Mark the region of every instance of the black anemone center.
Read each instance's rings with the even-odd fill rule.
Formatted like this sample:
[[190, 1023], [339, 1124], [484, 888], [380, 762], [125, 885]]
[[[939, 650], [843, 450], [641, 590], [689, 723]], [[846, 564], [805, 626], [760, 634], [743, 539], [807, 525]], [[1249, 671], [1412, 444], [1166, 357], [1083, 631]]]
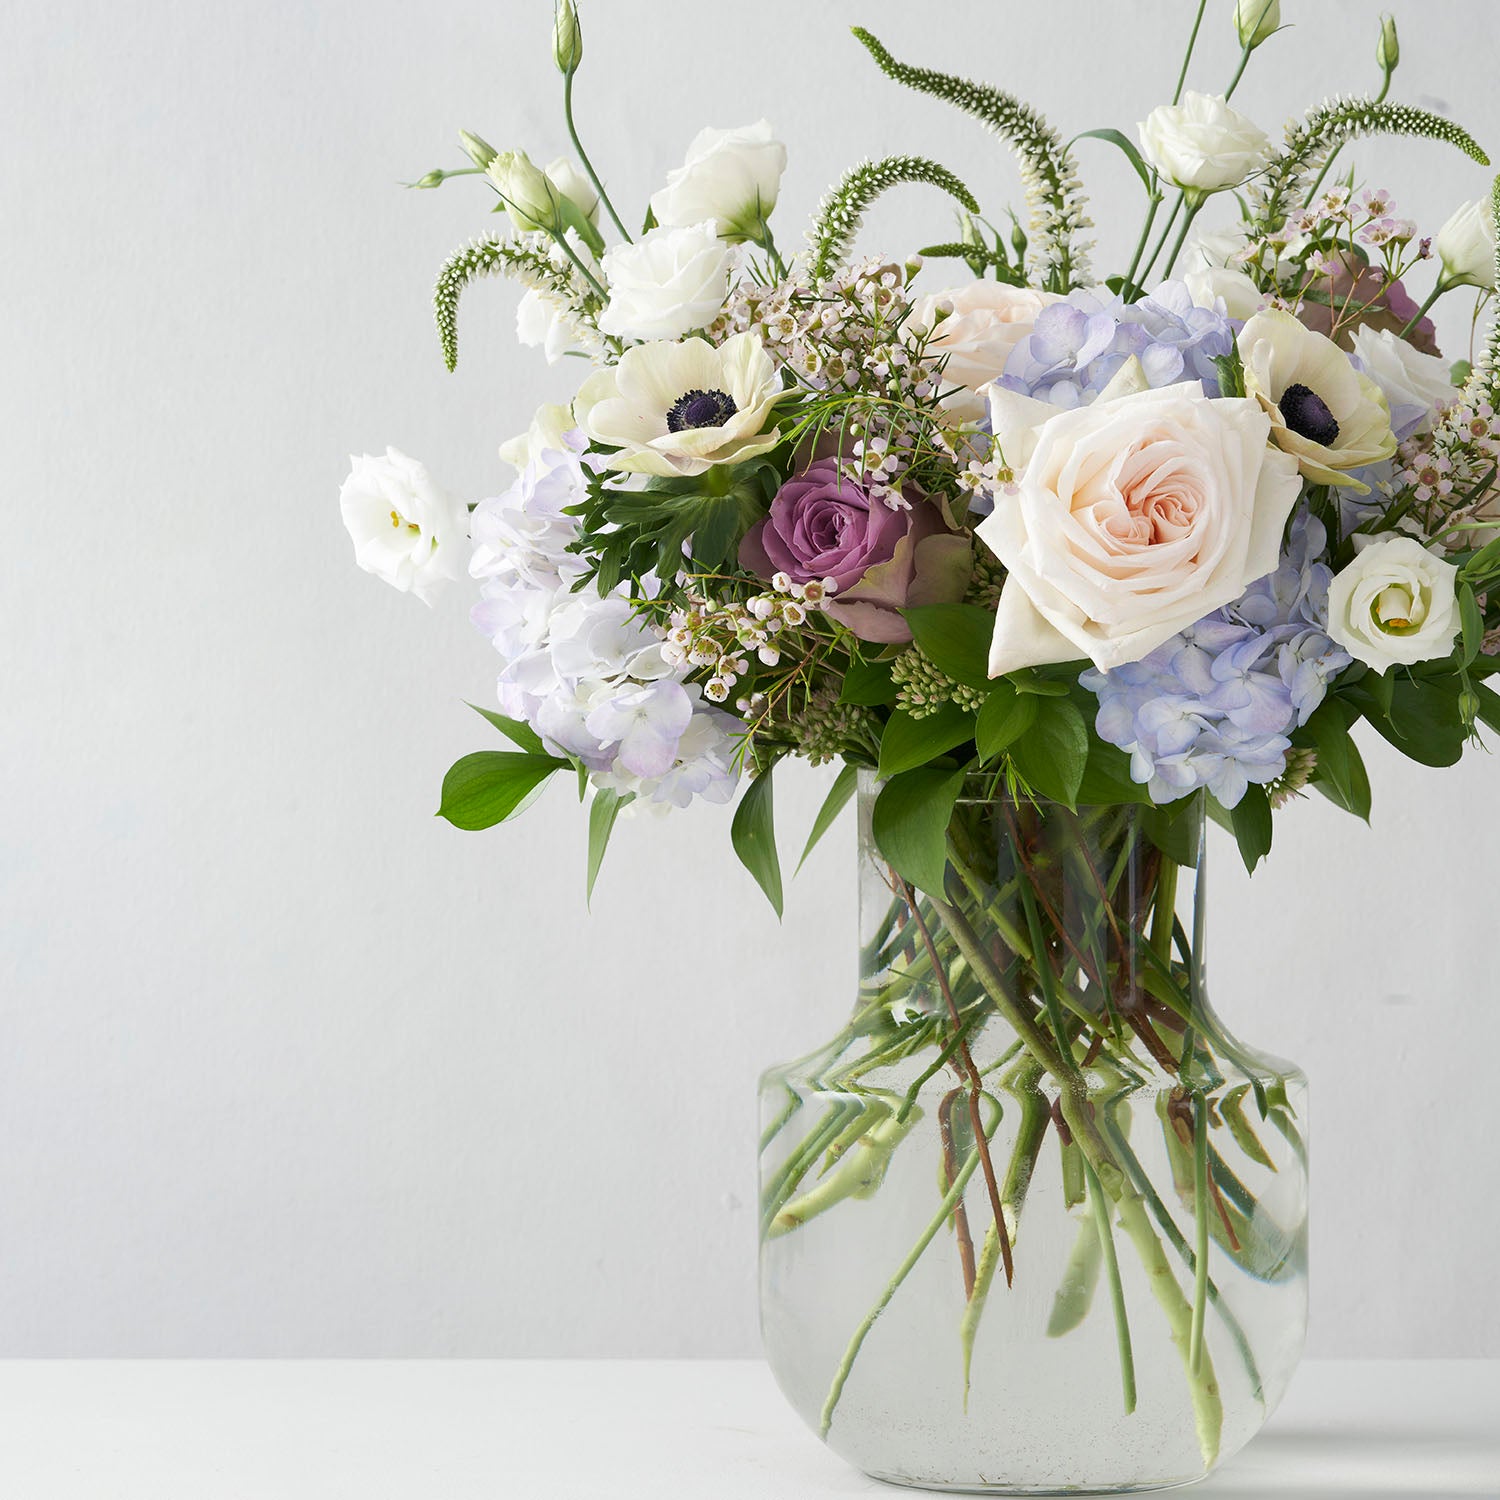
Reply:
[[721, 426], [737, 413], [737, 405], [732, 396], [718, 389], [706, 390], [691, 390], [680, 396], [667, 413], [667, 425], [670, 432]]
[[1330, 446], [1337, 438], [1340, 430], [1339, 424], [1322, 398], [1304, 384], [1294, 383], [1286, 388], [1278, 404], [1288, 429], [1293, 432], [1323, 446]]

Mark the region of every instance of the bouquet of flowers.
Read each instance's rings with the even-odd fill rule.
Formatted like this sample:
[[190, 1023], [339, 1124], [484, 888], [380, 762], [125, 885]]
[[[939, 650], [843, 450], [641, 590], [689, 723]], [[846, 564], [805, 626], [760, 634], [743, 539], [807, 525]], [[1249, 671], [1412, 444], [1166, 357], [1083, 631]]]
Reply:
[[[762, 1223], [774, 1283], [780, 1245], [876, 1194], [919, 1118], [937, 1116], [942, 1160], [930, 1234], [877, 1290], [813, 1403], [828, 1433], [867, 1338], [944, 1224], [957, 1242], [965, 1401], [977, 1328], [998, 1267], [1012, 1281], [1023, 1205], [1050, 1122], [1060, 1145], [1058, 1195], [1081, 1234], [1050, 1334], [1075, 1325], [1096, 1278], [1108, 1285], [1125, 1411], [1136, 1409], [1135, 1299], [1158, 1303], [1187, 1382], [1203, 1466], [1230, 1446], [1216, 1336], [1263, 1408], [1279, 1376], [1256, 1366], [1257, 1291], [1233, 1292], [1224, 1275], [1272, 1288], [1300, 1268], [1301, 1203], [1276, 1220], [1274, 1175], [1298, 1159], [1298, 1075], [1235, 1042], [1201, 996], [1201, 907], [1183, 914], [1205, 806], [1254, 868], [1270, 849], [1274, 811], [1310, 789], [1367, 818], [1370, 788], [1352, 732], [1361, 722], [1415, 761], [1446, 767], [1500, 714], [1489, 679], [1500, 667], [1500, 331], [1454, 362], [1439, 353], [1428, 311], [1440, 296], [1477, 288], [1476, 325], [1496, 286], [1496, 187], [1428, 237], [1348, 162], [1349, 144], [1380, 133], [1424, 136], [1488, 162], [1462, 128], [1385, 97], [1399, 57], [1394, 22], [1380, 24], [1378, 94], [1325, 101], [1272, 141], [1230, 103], [1248, 61], [1281, 24], [1277, 0], [1239, 0], [1240, 67], [1221, 96], [1179, 87], [1129, 134], [1097, 128], [1066, 141], [1031, 109], [1002, 91], [898, 60], [867, 30], [853, 35], [886, 77], [968, 114], [1015, 151], [1025, 205], [990, 213], [947, 167], [917, 155], [862, 162], [829, 192], [795, 255], [770, 228], [787, 154], [768, 123], [699, 132], [642, 215], [623, 216], [579, 139], [571, 102], [583, 41], [572, 0], [558, 0], [554, 42], [572, 151], [545, 167], [462, 132], [469, 165], [430, 172], [416, 187], [472, 175], [510, 225], [457, 251], [438, 274], [435, 319], [450, 370], [461, 294], [497, 273], [520, 281], [519, 340], [588, 365], [571, 403], [545, 406], [499, 451], [516, 476], [500, 493], [467, 506], [399, 451], [355, 459], [340, 500], [360, 566], [426, 600], [466, 570], [479, 586], [472, 618], [501, 655], [496, 708], [479, 710], [514, 747], [467, 755], [446, 775], [440, 813], [465, 830], [507, 820], [553, 775], [572, 772], [588, 801], [589, 890], [620, 810], [731, 801], [733, 849], [780, 911], [772, 780], [790, 756], [841, 767], [806, 846], [810, 849], [861, 785], [875, 910], [859, 1006], [836, 1041], [772, 1087]], [[1108, 276], [1093, 271], [1077, 152], [1085, 144], [1140, 181], [1143, 219], [1129, 262]], [[905, 258], [854, 253], [862, 216], [879, 194], [915, 188], [950, 199], [954, 229]], [[1144, 1089], [1159, 1161], [1127, 1126]], [[1188, 235], [1211, 204], [1226, 209], [1215, 231]], [[802, 1134], [792, 1123], [815, 1096], [823, 1114]], [[816, 1322], [832, 1299], [819, 1292], [796, 1315]]]

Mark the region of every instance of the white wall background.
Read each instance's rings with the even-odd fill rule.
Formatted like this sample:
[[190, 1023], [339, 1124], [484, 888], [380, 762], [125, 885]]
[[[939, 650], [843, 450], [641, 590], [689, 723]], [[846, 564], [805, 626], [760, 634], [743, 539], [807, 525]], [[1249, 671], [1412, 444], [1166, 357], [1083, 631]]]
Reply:
[[[473, 497], [505, 481], [494, 447], [574, 376], [511, 344], [512, 289], [483, 283], [464, 302], [459, 373], [442, 370], [426, 293], [444, 255], [491, 222], [482, 188], [403, 194], [395, 184], [446, 162], [460, 125], [545, 159], [564, 146], [546, 0], [11, 3], [0, 31], [3, 488], [0, 605], [0, 1353], [7, 1355], [730, 1355], [754, 1350], [752, 1089], [758, 1068], [820, 1040], [852, 998], [852, 834], [832, 837], [797, 882], [780, 928], [729, 854], [724, 810], [620, 828], [590, 916], [582, 899], [583, 821], [561, 786], [516, 826], [469, 837], [432, 818], [443, 769], [491, 734], [460, 700], [487, 700], [494, 663], [458, 598], [433, 614], [354, 570], [334, 502], [347, 454], [396, 442]], [[1410, 767], [1374, 744], [1375, 829], [1346, 823], [1318, 798], [1282, 820], [1274, 864], [1249, 888], [1229, 847], [1217, 849], [1214, 986], [1221, 1009], [1248, 1038], [1302, 1061], [1316, 1085], [1315, 1353], [1500, 1356], [1494, 1080], [1500, 1013], [1495, 957], [1500, 769], [1483, 753], [1443, 775]], [[1135, 4], [764, 0], [750, 8], [586, 0], [581, 126], [632, 215], [699, 127], [771, 116], [793, 148], [779, 235], [792, 243], [825, 185], [862, 154], [914, 149], [948, 160], [996, 212], [1017, 186], [1008, 157], [968, 121], [882, 82], [845, 30], [863, 20], [911, 59], [991, 77], [1033, 99], [1067, 131], [1132, 122], [1170, 91], [1191, 0]], [[1375, 4], [1285, 0], [1294, 29], [1270, 43], [1236, 101], [1271, 128], [1330, 89], [1372, 87]], [[1404, 56], [1395, 95], [1453, 113], [1500, 149], [1492, 0], [1402, 6]], [[1431, 229], [1488, 177], [1446, 147], [1383, 145], [1373, 177]], [[1111, 148], [1083, 143], [1107, 264], [1132, 236], [1139, 188]], [[903, 251], [947, 233], [946, 206], [911, 188], [886, 207], [865, 240]], [[1228, 0], [1212, 0], [1193, 83], [1221, 89], [1233, 65]], [[822, 789], [813, 772], [781, 788], [786, 842], [800, 841]], [[1448, 308], [1443, 329], [1461, 345], [1466, 312]]]

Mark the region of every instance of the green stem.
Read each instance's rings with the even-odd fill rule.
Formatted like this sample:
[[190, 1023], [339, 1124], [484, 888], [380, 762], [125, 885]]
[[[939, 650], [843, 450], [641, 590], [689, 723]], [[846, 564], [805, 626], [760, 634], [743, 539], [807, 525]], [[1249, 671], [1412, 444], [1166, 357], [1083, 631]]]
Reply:
[[[939, 1207], [872, 1307], [862, 1320], [852, 1336], [836, 1371], [821, 1414], [820, 1435], [826, 1438], [837, 1406], [854, 1363], [868, 1334], [939, 1231], [952, 1214], [979, 1163], [981, 1153], [976, 1148], [968, 1153]], [[998, 1111], [986, 1129], [986, 1134], [991, 1133], [999, 1119]]]
[[1398, 336], [1404, 339], [1422, 319], [1441, 295], [1450, 288], [1441, 277], [1431, 293], [1413, 316], [1400, 331]]
[[1204, 201], [1201, 197], [1196, 201], [1189, 203], [1183, 222], [1162, 272], [1163, 280], [1169, 278], [1176, 260], [1183, 246], [1186, 236]]
[[1105, 1272], [1109, 1282], [1115, 1322], [1125, 1413], [1130, 1416], [1136, 1411], [1137, 1399], [1133, 1353], [1124, 1293], [1110, 1221], [1107, 1201], [1094, 1170], [1085, 1161], [1084, 1165], [1095, 1226], [1103, 1255]]
[[552, 237], [578, 271], [601, 299], [607, 302], [609, 294], [605, 287], [584, 264], [568, 242], [564, 234], [554, 233]]
[[1206, 8], [1207, 0], [1200, 1], [1171, 102], [1174, 107], [1179, 103], [1183, 90], [1189, 66], [1195, 47]]
[[1156, 244], [1140, 270], [1140, 283], [1144, 284], [1163, 248], [1185, 200], [1184, 195], [1179, 192], [1172, 209], [1164, 225]]
[[1207, 1295], [1210, 1203], [1208, 1185], [1208, 1148], [1207, 1101], [1201, 1092], [1195, 1096], [1194, 1154], [1194, 1205], [1196, 1226], [1194, 1291], [1189, 1342], [1189, 1365], [1194, 1374], [1199, 1371], [1204, 1357], [1204, 1325]]
[[627, 243], [631, 242], [631, 236], [613, 205], [598, 174], [584, 149], [574, 122], [572, 100], [573, 73], [565, 73], [564, 90], [564, 109], [567, 130], [579, 160], [621, 236]]

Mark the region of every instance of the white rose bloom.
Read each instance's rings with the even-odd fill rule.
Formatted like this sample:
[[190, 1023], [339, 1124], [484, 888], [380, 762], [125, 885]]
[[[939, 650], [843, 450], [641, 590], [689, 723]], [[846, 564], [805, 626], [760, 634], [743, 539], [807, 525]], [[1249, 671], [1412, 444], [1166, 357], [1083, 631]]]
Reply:
[[549, 162], [544, 170], [546, 175], [563, 197], [569, 199], [589, 222], [597, 225], [600, 208], [598, 193], [590, 179], [576, 168], [568, 158], [560, 156]]
[[994, 677], [1026, 667], [1087, 657], [1104, 671], [1139, 659], [1186, 626], [1239, 597], [1250, 583], [1276, 568], [1283, 529], [1301, 490], [1294, 463], [1266, 443], [1270, 421], [1251, 398], [1206, 399], [1195, 381], [1118, 397], [1066, 412], [1003, 389], [991, 389], [992, 422], [1013, 467], [1025, 459], [1015, 489], [998, 495], [994, 512], [976, 532], [1009, 570], [998, 608], [988, 671]]
[[414, 593], [427, 604], [446, 582], [459, 578], [464, 573], [468, 518], [466, 503], [442, 491], [420, 462], [390, 447], [384, 457], [351, 455], [351, 471], [339, 491], [342, 519], [354, 543], [357, 565], [402, 591]]
[[708, 325], [720, 313], [728, 293], [732, 251], [718, 236], [712, 219], [690, 227], [655, 229], [633, 243], [616, 245], [603, 256], [602, 269], [609, 288], [609, 301], [598, 320], [599, 330], [611, 336], [649, 340], [671, 340]]
[[732, 240], [756, 239], [775, 205], [787, 159], [786, 146], [773, 138], [771, 125], [763, 119], [753, 125], [727, 130], [705, 128], [692, 140], [683, 166], [668, 173], [667, 186], [652, 196], [649, 206], [659, 226], [688, 227], [712, 218], [720, 236]]
[[780, 438], [770, 425], [775, 404], [786, 394], [773, 361], [754, 333], [734, 334], [717, 348], [701, 338], [640, 344], [627, 350], [616, 365], [599, 370], [585, 381], [573, 403], [578, 423], [593, 440], [622, 450], [609, 460], [616, 471], [673, 476], [701, 474], [716, 463], [736, 463], [770, 450]]
[[1396, 443], [1384, 394], [1372, 379], [1356, 370], [1345, 353], [1329, 339], [1309, 329], [1287, 310], [1269, 309], [1256, 314], [1245, 325], [1237, 339], [1247, 394], [1258, 400], [1270, 419], [1272, 441], [1295, 458], [1302, 473], [1314, 483], [1339, 486], [1364, 494], [1369, 487], [1346, 472], [1384, 461], [1395, 453]]
[[1362, 323], [1353, 334], [1353, 355], [1363, 370], [1381, 388], [1389, 408], [1392, 428], [1399, 443], [1415, 433], [1430, 431], [1438, 410], [1456, 399], [1447, 363], [1443, 359], [1421, 352], [1392, 331]]
[[1372, 539], [1333, 580], [1329, 589], [1329, 635], [1353, 656], [1378, 671], [1449, 655], [1458, 629], [1455, 581], [1458, 568], [1428, 552], [1417, 540], [1401, 535]]
[[1440, 229], [1433, 247], [1442, 265], [1442, 280], [1445, 285], [1469, 285], [1492, 290], [1496, 289], [1496, 231], [1492, 204], [1485, 199], [1462, 204]]
[[1143, 155], [1162, 177], [1193, 194], [1203, 195], [1239, 186], [1264, 163], [1270, 146], [1268, 138], [1250, 119], [1231, 108], [1223, 98], [1186, 90], [1179, 104], [1159, 106], [1137, 127]]
[[[981, 278], [964, 286], [928, 294], [913, 304], [911, 327], [937, 330], [927, 345], [929, 353], [946, 358], [943, 374], [943, 405], [961, 421], [980, 422], [987, 412], [981, 388], [1000, 376], [1013, 349], [1030, 334], [1036, 317], [1045, 306], [1065, 299], [1057, 295]], [[939, 317], [943, 308], [949, 309], [946, 317]]]

